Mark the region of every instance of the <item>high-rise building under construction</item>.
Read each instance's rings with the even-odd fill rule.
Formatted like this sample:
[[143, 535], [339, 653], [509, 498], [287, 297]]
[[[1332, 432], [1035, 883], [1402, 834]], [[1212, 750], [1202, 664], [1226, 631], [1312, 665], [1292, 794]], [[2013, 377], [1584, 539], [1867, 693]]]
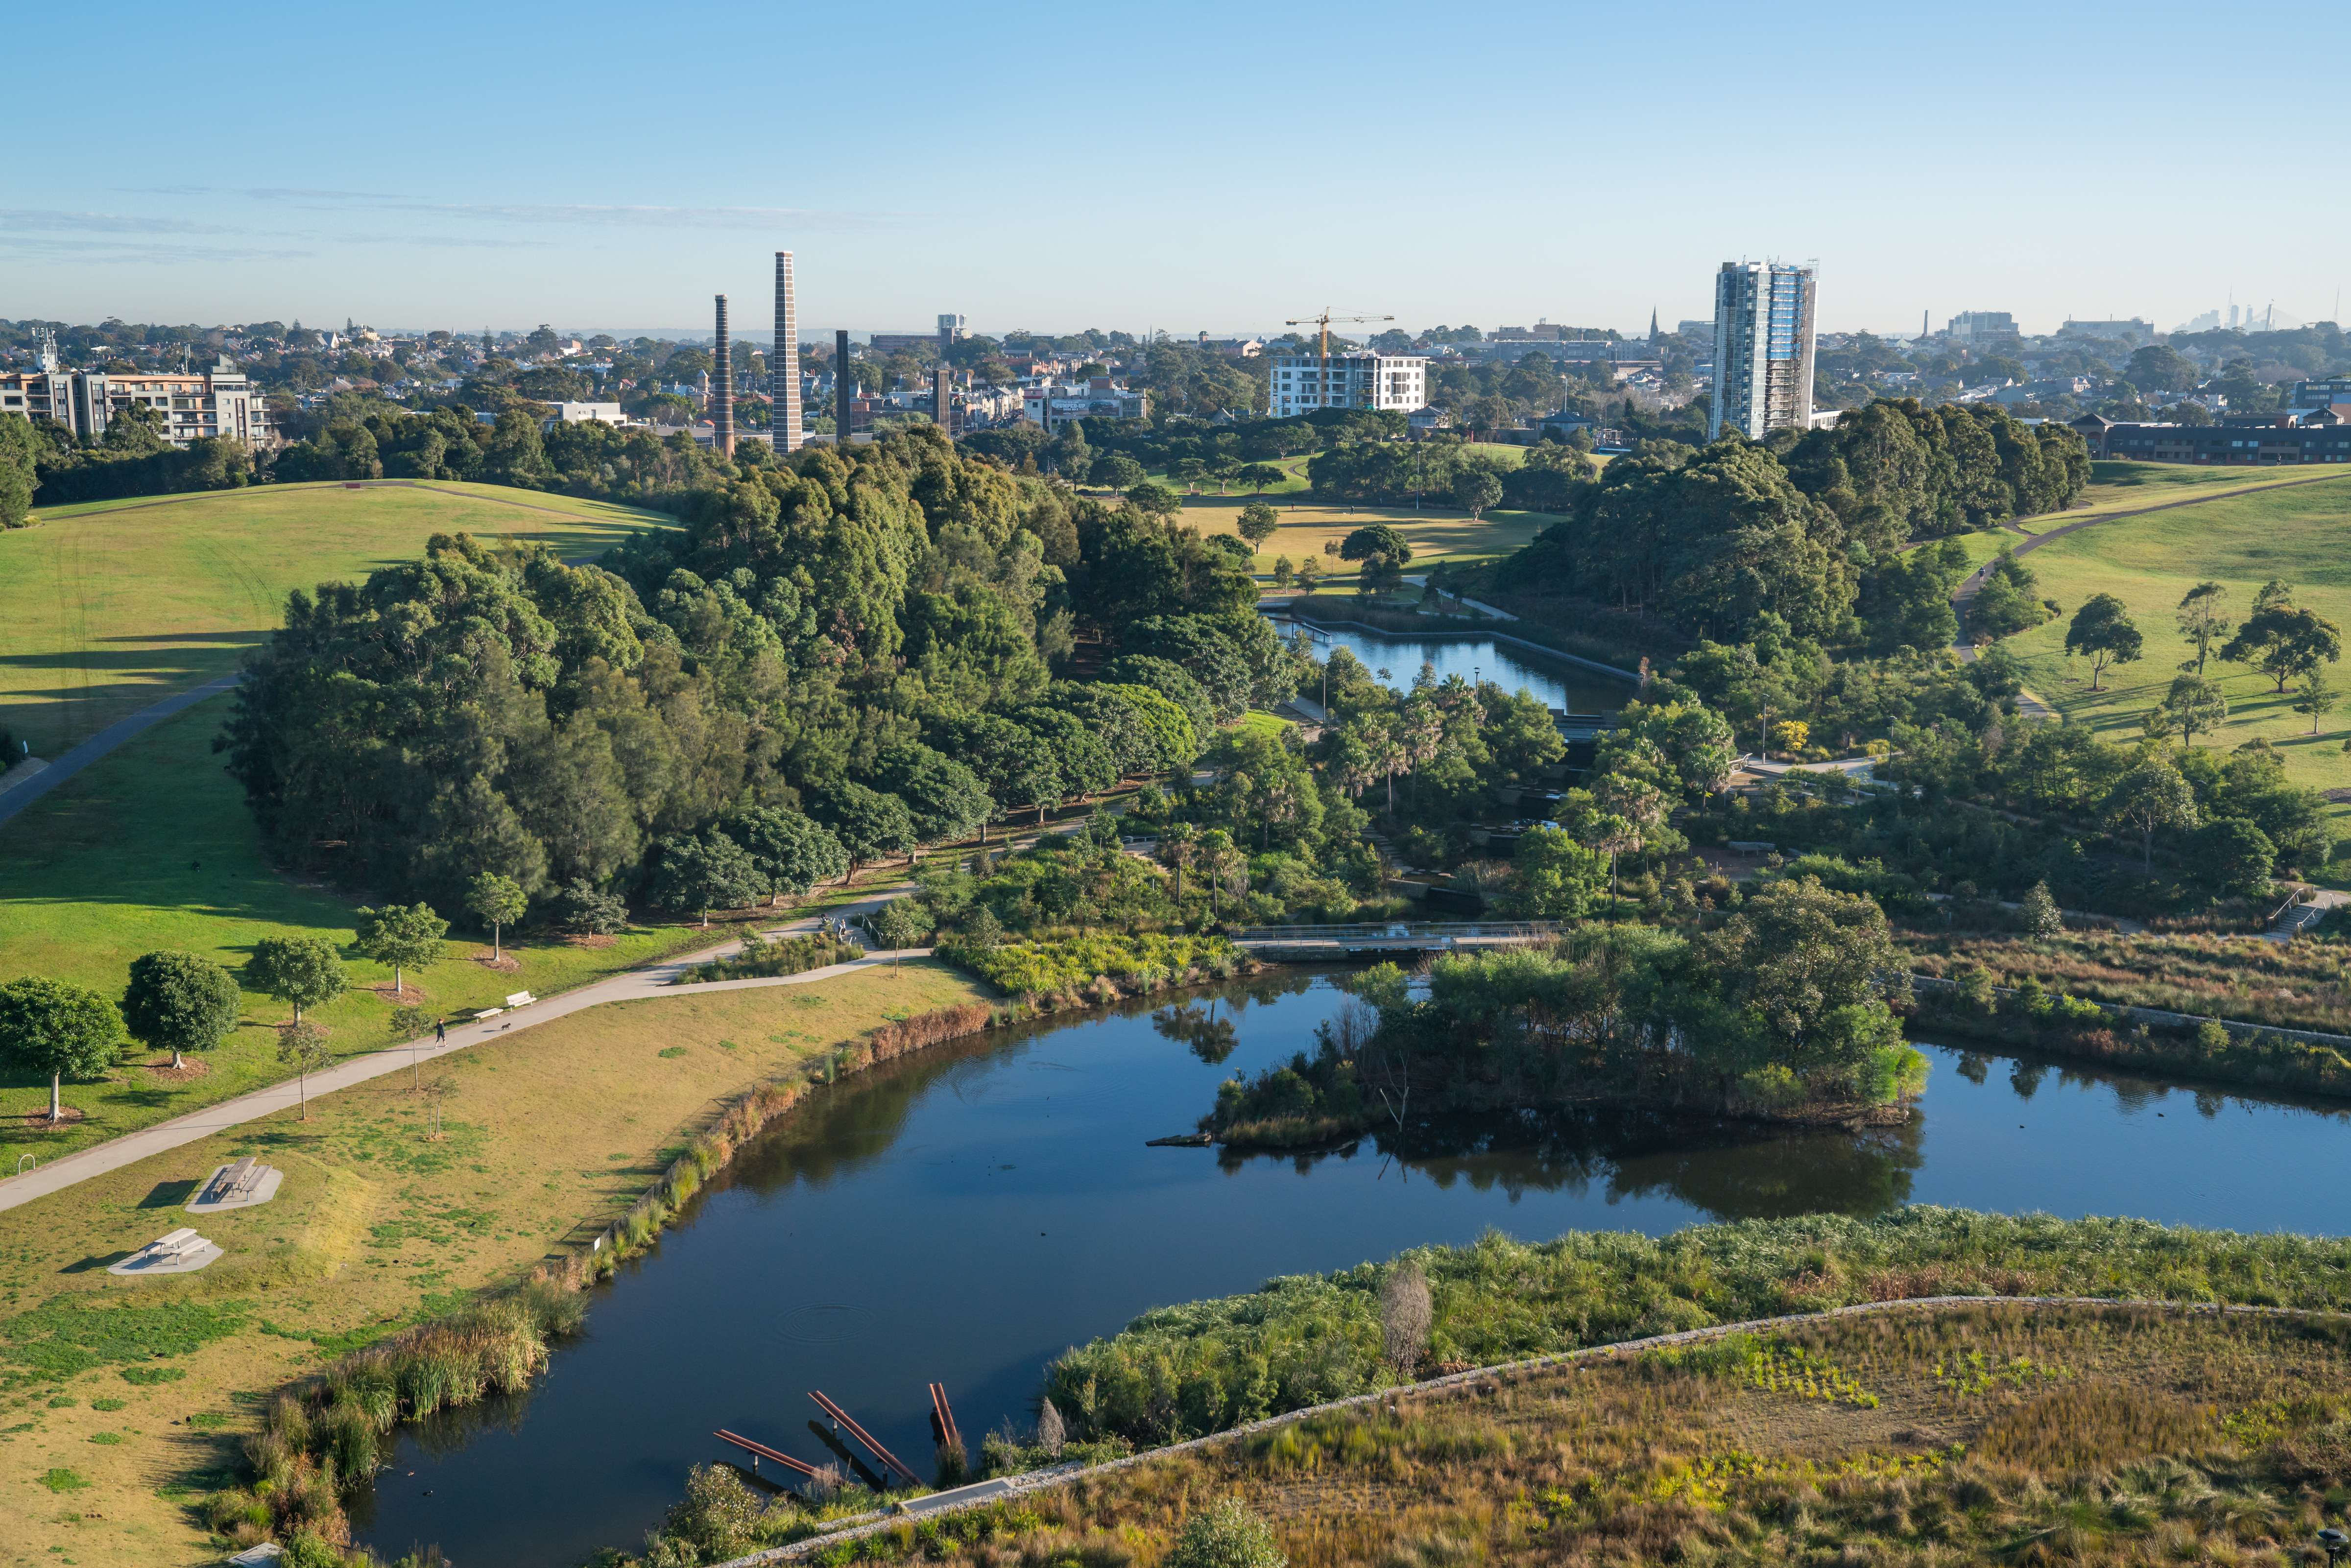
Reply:
[[1719, 270], [1716, 293], [1715, 367], [1708, 438], [1734, 429], [1757, 441], [1775, 428], [1810, 429], [1813, 382], [1816, 266], [1726, 261]]

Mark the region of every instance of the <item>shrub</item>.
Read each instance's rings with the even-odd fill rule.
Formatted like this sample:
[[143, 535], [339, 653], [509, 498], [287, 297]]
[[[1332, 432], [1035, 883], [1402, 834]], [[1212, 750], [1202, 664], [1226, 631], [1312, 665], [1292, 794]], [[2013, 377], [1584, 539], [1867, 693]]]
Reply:
[[1227, 1498], [1193, 1515], [1175, 1542], [1162, 1561], [1163, 1568], [1285, 1568], [1288, 1560], [1276, 1544], [1271, 1529], [1236, 1498]]

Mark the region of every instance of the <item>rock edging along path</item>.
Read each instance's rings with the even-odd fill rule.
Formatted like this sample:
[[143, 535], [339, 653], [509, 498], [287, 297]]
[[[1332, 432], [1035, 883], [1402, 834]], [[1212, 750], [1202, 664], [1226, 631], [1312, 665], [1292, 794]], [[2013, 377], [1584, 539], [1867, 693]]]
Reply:
[[1021, 1494], [1101, 1478], [1121, 1470], [1270, 1431], [1321, 1416], [1468, 1387], [1505, 1377], [1517, 1377], [1588, 1361], [1610, 1359], [1735, 1334], [1782, 1331], [1808, 1323], [1907, 1310], [1939, 1311], [1992, 1306], [2148, 1311], [2220, 1316], [2339, 1318], [2345, 1314], [2325, 1310], [2221, 1303], [2178, 1302], [2122, 1298], [1959, 1295], [1864, 1302], [1819, 1311], [1702, 1327], [1546, 1354], [1345, 1397], [1090, 1467], [1071, 1465], [994, 1479], [915, 1500], [890, 1511], [855, 1517], [831, 1531], [724, 1562], [716, 1568], [762, 1568], [898, 1528], [911, 1518], [923, 1518], [984, 1506]]
[[[154, 1155], [322, 1096], [496, 1040], [510, 1032], [607, 1003], [778, 986], [803, 985], [910, 957], [928, 956], [929, 947], [870, 953], [864, 958], [786, 976], [681, 984], [677, 977], [691, 967], [741, 951], [739, 941], [606, 977], [488, 1019], [451, 1028], [445, 1042], [427, 1044], [423, 1040], [351, 1057], [309, 1076], [307, 1090], [299, 1078], [287, 1080], [89, 1146], [0, 1183], [0, 1210], [9, 1209]], [[849, 910], [861, 914], [911, 888], [892, 889]], [[816, 916], [768, 934], [813, 930]]]

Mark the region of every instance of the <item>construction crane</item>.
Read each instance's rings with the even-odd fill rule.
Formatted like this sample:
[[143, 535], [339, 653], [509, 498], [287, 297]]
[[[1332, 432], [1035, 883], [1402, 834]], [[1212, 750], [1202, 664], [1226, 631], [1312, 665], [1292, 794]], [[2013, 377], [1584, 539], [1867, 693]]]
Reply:
[[1303, 319], [1285, 320], [1285, 325], [1317, 325], [1320, 335], [1320, 352], [1318, 402], [1328, 407], [1330, 326], [1334, 321], [1355, 323], [1391, 321], [1395, 319], [1391, 315], [1336, 315], [1327, 305], [1316, 317]]

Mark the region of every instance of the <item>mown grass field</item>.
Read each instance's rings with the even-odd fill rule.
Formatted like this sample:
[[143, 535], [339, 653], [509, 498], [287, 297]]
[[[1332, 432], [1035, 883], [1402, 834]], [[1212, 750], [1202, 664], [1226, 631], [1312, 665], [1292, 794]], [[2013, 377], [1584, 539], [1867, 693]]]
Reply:
[[2216, 466], [2097, 460], [2091, 464], [2091, 478], [2078, 505], [2064, 513], [2022, 520], [2021, 528], [2034, 534], [2084, 517], [2192, 499], [2222, 492], [2267, 489], [2314, 477], [2314, 470], [2304, 467]]
[[[2040, 579], [2041, 591], [2064, 607], [2059, 618], [2005, 643], [2025, 663], [2027, 685], [2074, 721], [2089, 724], [2109, 739], [2136, 739], [2142, 716], [2158, 703], [2189, 651], [2174, 628], [2175, 607], [2187, 590], [2208, 578], [2228, 585], [2233, 612], [2241, 618], [2261, 585], [2274, 576], [2294, 585], [2296, 601], [2345, 625], [2351, 623], [2351, 473], [2335, 481], [2235, 497], [2085, 528], [2038, 549], [2023, 559]], [[2351, 728], [2351, 706], [2323, 718], [2314, 737], [2309, 718], [2291, 711], [2292, 694], [2279, 695], [2258, 672], [2214, 662], [2207, 669], [2226, 694], [2232, 712], [2221, 730], [2198, 743], [2231, 748], [2260, 736], [2279, 747], [2294, 781], [2326, 791], [2351, 788], [2351, 759], [2341, 747]], [[2063, 653], [2066, 624], [2086, 598], [2103, 591], [2122, 598], [2146, 641], [2142, 660], [2106, 671], [2094, 694], [2086, 664]]]
[[2310, 1560], [2315, 1530], [2336, 1521], [2351, 1466], [2351, 1361], [2341, 1320], [2223, 1319], [2143, 1309], [1981, 1307], [1880, 1315], [1520, 1374], [1327, 1415], [927, 1526], [905, 1526], [827, 1558], [1038, 1568], [1059, 1563], [1152, 1562], [1175, 1543], [1194, 1514], [1234, 1498], [1264, 1522], [1292, 1568], [1380, 1563], [1406, 1568], [1485, 1563], [2290, 1563]]
[[[290, 881], [269, 865], [240, 791], [209, 748], [226, 704], [215, 698], [147, 731], [0, 826], [0, 979], [39, 974], [120, 995], [132, 958], [158, 948], [183, 948], [236, 968], [262, 936], [319, 935], [343, 944], [353, 939], [353, 902], [335, 892]], [[242, 1028], [204, 1058], [201, 1076], [177, 1082], [150, 1067], [143, 1051], [101, 1082], [65, 1085], [64, 1099], [86, 1118], [54, 1132], [26, 1118], [47, 1110], [48, 1084], [18, 1073], [0, 1073], [0, 1163], [28, 1153], [45, 1159], [286, 1077], [276, 1058], [276, 1025], [291, 1014], [268, 996], [246, 994]], [[682, 923], [638, 925], [594, 947], [549, 937], [506, 944], [517, 967], [505, 971], [473, 960], [490, 952], [468, 927], [454, 930], [447, 960], [405, 977], [435, 1012], [486, 1006], [524, 988], [548, 995], [665, 955], [727, 939]], [[390, 1041], [390, 971], [357, 958], [349, 963], [352, 991], [308, 1015], [327, 1028], [338, 1054], [379, 1049]]]
[[[266, 1393], [348, 1348], [514, 1280], [591, 1234], [642, 1193], [684, 1143], [738, 1092], [893, 1018], [974, 999], [973, 983], [921, 961], [813, 983], [624, 1003], [574, 1015], [438, 1062], [427, 1076], [451, 1079], [440, 1142], [428, 1139], [430, 1110], [401, 1074], [313, 1103], [307, 1122], [287, 1112], [0, 1214], [0, 1504], [13, 1523], [0, 1539], [0, 1564], [97, 1563], [135, 1568], [218, 1561], [191, 1506], [231, 1473]], [[103, 1265], [188, 1220], [179, 1207], [214, 1165], [249, 1152], [287, 1173], [280, 1194], [267, 1205], [197, 1222], [228, 1254], [199, 1275], [131, 1282], [106, 1275]]]
[[330, 484], [285, 486], [36, 509], [34, 527], [0, 533], [0, 622], [9, 632], [0, 664], [0, 726], [47, 758], [155, 700], [229, 671], [280, 623], [287, 591], [335, 580], [356, 580], [377, 567], [416, 558], [435, 531], [544, 542], [569, 558], [589, 557], [641, 528], [674, 526], [670, 518], [629, 508], [495, 486], [458, 484], [353, 489]]
[[[1328, 580], [1355, 576], [1355, 564], [1324, 553], [1324, 545], [1340, 541], [1354, 529], [1380, 521], [1397, 528], [1415, 552], [1407, 571], [1417, 572], [1435, 563], [1493, 559], [1514, 552], [1559, 518], [1547, 513], [1491, 510], [1477, 520], [1446, 505], [1417, 511], [1408, 507], [1351, 507], [1294, 503], [1270, 494], [1265, 499], [1278, 510], [1280, 526], [1252, 558], [1255, 571], [1270, 574], [1279, 557], [1288, 556], [1294, 567], [1311, 558]], [[1208, 535], [1235, 534], [1241, 510], [1255, 497], [1247, 496], [1219, 497], [1211, 494], [1188, 497], [1179, 520]]]

